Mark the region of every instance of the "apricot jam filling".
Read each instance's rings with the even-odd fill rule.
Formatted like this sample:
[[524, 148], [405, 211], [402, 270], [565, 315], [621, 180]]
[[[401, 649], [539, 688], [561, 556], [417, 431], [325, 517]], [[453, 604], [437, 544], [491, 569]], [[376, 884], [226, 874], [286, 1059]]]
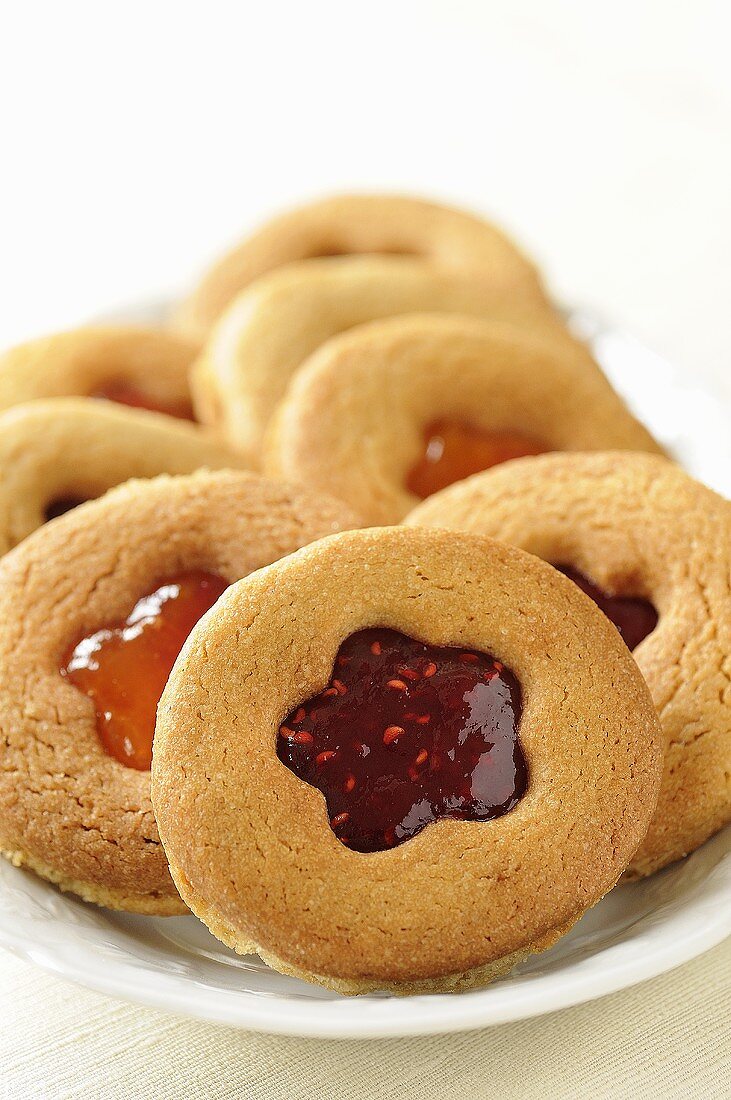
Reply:
[[658, 622], [658, 614], [652, 603], [642, 598], [610, 595], [588, 578], [570, 565], [559, 564], [554, 567], [569, 578], [591, 598], [616, 627], [630, 651], [634, 650], [655, 628]]
[[487, 432], [468, 423], [449, 419], [440, 419], [429, 424], [424, 431], [424, 449], [422, 455], [407, 475], [406, 486], [410, 492], [423, 499], [455, 482], [514, 458], [545, 453], [549, 448], [534, 438], [519, 432]]
[[109, 379], [89, 394], [90, 397], [108, 400], [128, 406], [161, 413], [181, 419], [194, 421], [195, 417], [191, 402], [183, 399], [170, 400], [154, 397], [122, 379]]
[[227, 582], [220, 576], [202, 571], [188, 571], [162, 581], [155, 590], [139, 599], [124, 623], [106, 627], [82, 639], [66, 654], [60, 669], [61, 674], [92, 700], [95, 706], [97, 730], [104, 749], [123, 764], [139, 770], [150, 768], [157, 705], [173, 665], [188, 635], [204, 613], [209, 610], [227, 587]]
[[323, 691], [295, 708], [283, 721], [277, 739], [277, 756], [295, 775], [324, 794], [331, 827], [338, 839], [352, 850], [365, 853], [388, 849], [401, 844], [441, 817], [485, 822], [511, 811], [527, 789], [527, 767], [517, 734], [522, 709], [520, 684], [513, 673], [490, 655], [472, 650], [428, 645], [388, 628], [368, 628], [349, 636], [339, 648], [330, 682]]

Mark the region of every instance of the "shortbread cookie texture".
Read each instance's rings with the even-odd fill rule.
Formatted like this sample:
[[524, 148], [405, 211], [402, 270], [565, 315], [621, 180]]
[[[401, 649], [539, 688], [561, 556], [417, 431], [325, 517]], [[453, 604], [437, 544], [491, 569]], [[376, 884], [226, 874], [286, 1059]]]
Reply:
[[[489, 981], [529, 953], [550, 945], [615, 883], [642, 838], [654, 806], [660, 772], [659, 726], [646, 686], [614, 628], [571, 582], [532, 556], [475, 536], [397, 528], [347, 533], [321, 541], [232, 587], [192, 632], [173, 670], [159, 707], [152, 775], [154, 809], [174, 879], [184, 899], [215, 935], [240, 952], [255, 950], [274, 968], [349, 994], [384, 988], [399, 993], [463, 989]], [[407, 783], [413, 783], [412, 810], [402, 814]], [[339, 751], [352, 765], [338, 784]]]
[[[631, 640], [636, 661], [648, 684], [662, 723], [665, 748], [664, 772], [657, 809], [644, 840], [631, 863], [630, 874], [648, 875], [691, 852], [731, 819], [731, 505], [670, 462], [650, 455], [614, 454], [554, 455], [526, 459], [472, 478], [427, 500], [406, 519], [409, 525], [453, 528], [500, 538], [564, 568], [569, 567], [611, 597], [623, 597], [641, 608], [632, 615], [636, 627], [640, 613], [645, 623]], [[647, 607], [657, 611], [656, 627]]]
[[141, 407], [183, 419], [193, 419], [188, 376], [191, 365], [200, 347], [196, 342], [163, 330], [131, 326], [106, 325], [84, 327], [54, 334], [19, 345], [0, 355], [0, 410], [36, 399], [67, 396], [94, 396], [134, 407]]
[[[96, 693], [96, 706], [78, 673], [90, 672], [125, 620], [128, 629], [122, 643], [131, 645], [182, 583], [212, 575], [225, 585], [317, 538], [357, 523], [341, 505], [243, 472], [223, 471], [129, 483], [38, 530], [0, 562], [0, 848], [15, 864], [23, 864], [87, 900], [120, 909], [160, 915], [185, 911], [170, 878], [150, 803], [150, 773], [125, 764], [104, 749], [100, 735], [108, 726], [104, 695]], [[146, 690], [162, 656], [152, 649], [145, 659], [111, 671], [124, 676], [117, 704], [133, 711], [137, 693]]]
[[427, 491], [462, 477], [501, 460], [528, 453], [616, 448], [659, 452], [661, 448], [628, 409], [600, 371], [513, 327], [462, 317], [414, 315], [366, 324], [327, 343], [303, 365], [292, 381], [270, 430], [264, 462], [265, 472], [312, 486], [349, 502], [372, 525], [399, 521]]
[[198, 339], [203, 337], [239, 292], [262, 275], [283, 265], [311, 258], [370, 253], [403, 255], [431, 260], [447, 266], [478, 267], [494, 278], [539, 286], [539, 279], [534, 266], [496, 226], [463, 211], [409, 197], [386, 195], [351, 195], [330, 197], [299, 208], [275, 218], [215, 264], [193, 292], [179, 307], [175, 321], [178, 328]]
[[216, 325], [192, 371], [191, 382], [197, 417], [222, 435], [231, 445], [242, 449], [253, 465], [257, 464], [266, 429], [299, 366], [328, 339], [365, 322], [416, 312], [456, 313], [507, 322], [555, 344], [561, 354], [580, 359], [587, 369], [599, 371], [586, 346], [571, 335], [536, 283], [515, 277], [514, 273], [497, 274], [480, 270], [442, 267], [410, 257], [358, 257], [313, 260], [289, 265], [259, 279], [237, 297]]
[[187, 474], [203, 466], [213, 468], [239, 468], [245, 465], [242, 454], [220, 443], [202, 428], [171, 417], [82, 398], [51, 398], [17, 406], [0, 413], [0, 554], [4, 554], [48, 520], [132, 478], [153, 477], [162, 473]]

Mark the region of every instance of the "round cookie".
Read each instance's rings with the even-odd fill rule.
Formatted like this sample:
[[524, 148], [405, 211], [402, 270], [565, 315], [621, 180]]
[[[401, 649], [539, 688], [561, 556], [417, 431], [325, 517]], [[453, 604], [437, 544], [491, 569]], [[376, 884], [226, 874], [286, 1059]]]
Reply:
[[731, 819], [731, 505], [667, 460], [645, 454], [547, 455], [514, 462], [451, 487], [417, 507], [406, 520], [409, 525], [445, 527], [496, 537], [559, 565], [572, 567], [600, 588], [600, 595], [640, 598], [650, 603], [659, 615], [658, 626], [634, 649], [634, 657], [646, 680], [660, 717], [665, 743], [664, 772], [657, 809], [646, 837], [631, 862], [632, 875], [647, 875], [688, 854]]
[[[599, 370], [587, 369], [586, 364], [513, 327], [468, 318], [433, 315], [414, 315], [366, 324], [327, 343], [303, 365], [293, 379], [271, 427], [263, 466], [266, 472], [318, 488], [351, 503], [370, 525], [398, 522], [429, 490], [429, 470], [441, 481], [454, 480], [515, 454], [552, 450], [620, 449], [661, 451], [649, 432], [636, 420]], [[431, 454], [433, 440], [441, 435], [456, 439], [447, 453]], [[450, 464], [431, 460], [451, 454]], [[470, 446], [470, 463], [463, 458]]]
[[[136, 602], [182, 571], [206, 571], [230, 583], [319, 537], [356, 523], [342, 506], [244, 472], [224, 471], [128, 483], [34, 533], [0, 562], [0, 848], [7, 857], [88, 900], [118, 909], [157, 914], [180, 913], [185, 909], [170, 878], [150, 803], [150, 773], [121, 762], [102, 747], [100, 721], [91, 698], [73, 684], [67, 653], [82, 639], [126, 620], [130, 642], [141, 626], [139, 614], [133, 629], [130, 613]], [[152, 670], [144, 661], [131, 670], [130, 699], [144, 685]], [[87, 651], [101, 662], [100, 647]]]
[[0, 412], [0, 556], [49, 520], [82, 502], [102, 495], [109, 489], [132, 478], [149, 478], [163, 473], [184, 475], [204, 466], [240, 468], [245, 465], [241, 454], [221, 444], [199, 427], [170, 417], [85, 398], [54, 398], [32, 402]]
[[36, 399], [65, 396], [95, 396], [185, 419], [193, 419], [188, 374], [199, 347], [197, 343], [169, 332], [150, 328], [122, 326], [89, 326], [40, 338], [15, 347], [0, 355], [0, 410]]
[[205, 337], [215, 321], [243, 288], [265, 273], [289, 263], [312, 258], [367, 253], [397, 254], [432, 260], [445, 265], [483, 268], [493, 279], [539, 285], [536, 269], [494, 225], [463, 211], [409, 197], [389, 195], [348, 195], [326, 198], [288, 212], [274, 219], [217, 262], [179, 308], [175, 320], [177, 327], [197, 339]]
[[197, 418], [218, 431], [231, 445], [241, 448], [254, 466], [258, 461], [266, 429], [286, 391], [287, 385], [303, 361], [330, 338], [365, 322], [415, 312], [457, 313], [508, 322], [553, 342], [562, 353], [580, 359], [590, 369], [599, 370], [585, 345], [572, 337], [537, 285], [508, 275], [498, 278], [483, 271], [441, 267], [410, 257], [358, 257], [312, 260], [290, 265], [261, 278], [238, 296], [218, 322], [193, 368], [191, 382]]
[[[276, 969], [350, 994], [385, 988], [399, 993], [454, 990], [486, 983], [529, 953], [550, 945], [615, 883], [644, 834], [656, 797], [660, 771], [659, 729], [647, 688], [615, 630], [569, 581], [535, 558], [487, 539], [453, 533], [396, 528], [351, 532], [323, 540], [235, 585], [187, 638], [159, 706], [152, 775], [153, 805], [174, 880], [187, 903], [218, 937], [239, 952], [255, 950]], [[290, 748], [304, 751], [316, 769], [337, 766], [335, 750], [321, 751], [316, 715], [340, 714], [339, 736], [360, 761], [341, 789], [370, 813], [388, 768], [369, 773], [370, 761], [387, 753], [430, 776], [434, 736], [449, 730], [457, 763], [462, 714], [477, 730], [489, 698], [505, 716], [505, 694], [512, 678], [511, 699], [520, 698], [517, 748], [528, 783], [510, 809], [490, 819], [464, 820], [458, 792], [428, 824], [400, 842], [385, 837], [379, 846], [353, 850], [328, 795], [286, 763]], [[399, 679], [379, 679], [392, 632], [405, 635], [404, 644], [429, 651], [402, 668]], [[342, 654], [366, 629], [377, 670]], [[379, 708], [400, 700], [408, 730], [382, 729]], [[352, 736], [374, 715], [370, 755]], [[469, 782], [488, 781], [492, 769], [481, 756]], [[483, 679], [460, 702], [469, 670]], [[425, 692], [439, 682], [438, 698], [424, 715]], [[487, 723], [484, 731], [505, 746], [504, 731]], [[388, 814], [390, 780], [378, 812]]]

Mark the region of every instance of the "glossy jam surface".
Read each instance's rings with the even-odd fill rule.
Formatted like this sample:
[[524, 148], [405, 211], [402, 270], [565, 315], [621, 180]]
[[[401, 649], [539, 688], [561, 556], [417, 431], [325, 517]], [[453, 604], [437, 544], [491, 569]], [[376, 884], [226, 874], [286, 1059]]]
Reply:
[[399, 845], [441, 817], [482, 821], [498, 817], [513, 808], [527, 789], [527, 769], [517, 733], [522, 708], [520, 686], [515, 676], [493, 657], [476, 651], [430, 646], [387, 628], [367, 628], [348, 637], [339, 649], [330, 683], [322, 692], [294, 709], [281, 725], [277, 741], [277, 756], [300, 778], [320, 790], [325, 796], [331, 827], [343, 844], [358, 852], [375, 852]]
[[146, 393], [122, 379], [109, 379], [93, 391], [89, 396], [119, 403], [130, 407], [139, 408], [161, 413], [181, 419], [195, 420], [192, 404], [187, 400], [174, 400], [166, 401]]
[[424, 435], [424, 452], [407, 476], [406, 483], [408, 490], [423, 499], [455, 482], [514, 458], [544, 453], [548, 448], [536, 439], [518, 432], [486, 432], [470, 424], [454, 420], [442, 419], [427, 425]]
[[556, 568], [570, 579], [590, 597], [617, 628], [628, 648], [632, 651], [654, 630], [658, 622], [658, 613], [650, 601], [637, 597], [612, 596], [600, 588], [591, 580], [570, 565], [558, 564]]
[[66, 656], [60, 670], [62, 675], [93, 700], [96, 710], [98, 732], [105, 750], [122, 763], [139, 770], [150, 768], [157, 705], [175, 660], [193, 627], [226, 589], [228, 583], [219, 576], [201, 571], [191, 571], [168, 578], [153, 591], [139, 599], [124, 623], [104, 628], [78, 642]]
[[89, 498], [81, 497], [72, 497], [71, 496], [57, 498], [48, 503], [44, 511], [45, 521], [47, 522], [67, 513], [86, 501]]

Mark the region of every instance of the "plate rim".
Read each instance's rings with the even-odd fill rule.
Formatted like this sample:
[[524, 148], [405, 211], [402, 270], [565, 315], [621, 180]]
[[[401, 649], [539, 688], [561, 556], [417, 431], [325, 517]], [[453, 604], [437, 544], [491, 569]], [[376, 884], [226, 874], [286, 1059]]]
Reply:
[[[731, 937], [731, 906], [710, 905], [703, 895], [694, 897], [666, 922], [659, 942], [655, 928], [644, 929], [633, 946], [652, 941], [652, 950], [619, 960], [625, 941], [601, 950], [607, 962], [603, 976], [584, 972], [584, 964], [596, 958], [594, 954], [572, 965], [566, 973], [537, 976], [518, 986], [500, 983], [466, 993], [374, 998], [344, 997], [320, 1001], [287, 999], [281, 995], [209, 989], [176, 974], [156, 973], [150, 981], [150, 972], [122, 959], [108, 978], [95, 953], [75, 943], [60, 952], [33, 933], [39, 921], [29, 920], [24, 935], [9, 929], [7, 919], [0, 911], [0, 945], [49, 972], [95, 992], [160, 1011], [252, 1032], [293, 1037], [360, 1039], [410, 1037], [471, 1031], [540, 1016], [595, 1000], [667, 973]], [[731, 901], [731, 825], [706, 842], [726, 849], [700, 886], [712, 878], [720, 878], [719, 889]], [[197, 996], [180, 1001], [180, 983], [188, 983]], [[34, 874], [22, 868], [6, 868], [26, 877]], [[57, 890], [52, 884], [37, 880], [43, 890]]]

